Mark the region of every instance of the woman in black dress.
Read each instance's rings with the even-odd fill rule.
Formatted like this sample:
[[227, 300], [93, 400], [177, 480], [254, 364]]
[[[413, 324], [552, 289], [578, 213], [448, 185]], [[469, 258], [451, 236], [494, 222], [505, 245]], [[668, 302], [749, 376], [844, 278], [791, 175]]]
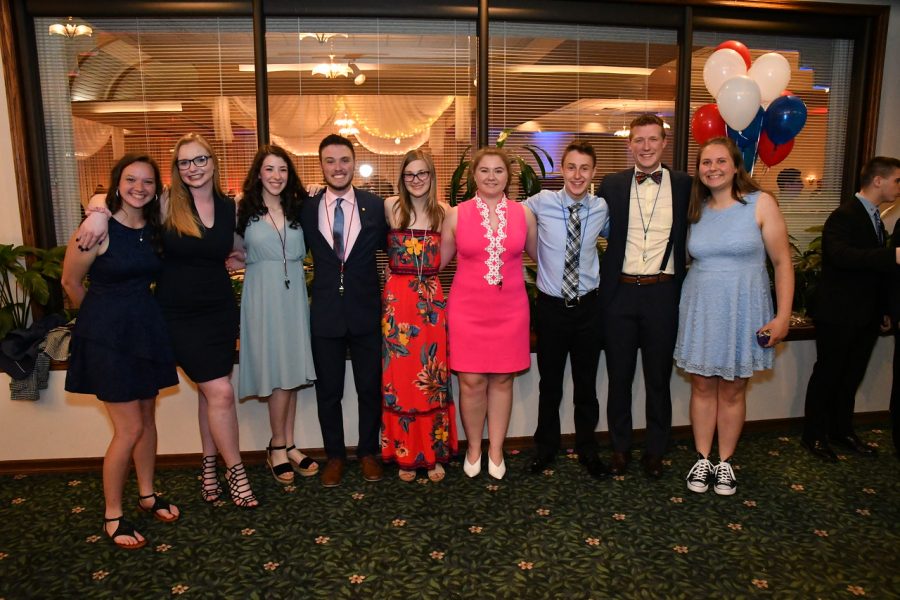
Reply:
[[[65, 255], [62, 283], [73, 304], [81, 307], [71, 341], [71, 357], [65, 386], [67, 391], [93, 394], [103, 401], [113, 424], [114, 432], [103, 462], [103, 482], [105, 501], [104, 531], [118, 547], [129, 549], [143, 548], [147, 541], [124, 517], [122, 502], [123, 488], [133, 456], [139, 489], [139, 507], [165, 523], [179, 519], [179, 510], [155, 494], [153, 486], [156, 452], [155, 400], [159, 389], [178, 384], [174, 358], [159, 308], [150, 291], [150, 285], [160, 272], [159, 241], [159, 192], [162, 188], [158, 166], [148, 155], [128, 154], [114, 166], [104, 209], [111, 214], [108, 239], [90, 250], [82, 251], [74, 235]], [[86, 291], [83, 280], [88, 274], [91, 286]]]

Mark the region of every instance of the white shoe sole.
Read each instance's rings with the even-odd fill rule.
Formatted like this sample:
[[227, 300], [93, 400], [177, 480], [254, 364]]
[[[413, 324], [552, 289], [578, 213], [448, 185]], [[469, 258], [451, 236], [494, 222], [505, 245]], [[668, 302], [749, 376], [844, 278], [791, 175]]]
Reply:
[[687, 483], [687, 488], [691, 491], [698, 493], [703, 493], [707, 492], [709, 488], [708, 484], [700, 486], [689, 481]]
[[728, 496], [732, 495], [736, 493], [736, 487], [726, 488], [722, 488], [714, 487], [715, 493], [719, 495]]

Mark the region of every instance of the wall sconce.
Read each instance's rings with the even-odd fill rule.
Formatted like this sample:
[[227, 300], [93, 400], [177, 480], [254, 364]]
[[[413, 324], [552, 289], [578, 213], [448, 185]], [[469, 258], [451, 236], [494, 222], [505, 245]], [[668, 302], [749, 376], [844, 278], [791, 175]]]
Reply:
[[92, 28], [85, 24], [76, 24], [70, 15], [65, 23], [57, 23], [49, 26], [49, 35], [58, 35], [70, 38], [82, 36], [92, 36]]
[[363, 84], [367, 80], [366, 76], [360, 69], [356, 63], [348, 63], [348, 66], [351, 72], [351, 76], [353, 77], [353, 83], [358, 86]]
[[815, 175], [816, 174], [809, 174], [806, 178], [807, 183], [811, 186], [815, 183], [817, 179]]

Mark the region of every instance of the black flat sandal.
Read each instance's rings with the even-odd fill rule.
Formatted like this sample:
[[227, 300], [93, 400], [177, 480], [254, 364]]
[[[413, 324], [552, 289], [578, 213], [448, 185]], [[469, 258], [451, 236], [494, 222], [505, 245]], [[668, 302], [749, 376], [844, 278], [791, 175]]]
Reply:
[[[170, 523], [176, 521], [180, 518], [180, 511], [177, 515], [172, 512], [172, 505], [155, 493], [144, 496], [139, 496], [138, 508], [143, 511], [152, 513], [155, 518], [161, 522]], [[152, 506], [148, 507], [143, 506], [140, 501], [149, 498], [153, 498], [154, 502]], [[171, 515], [167, 517], [161, 514], [160, 511], [168, 511]]]
[[258, 500], [252, 491], [246, 471], [242, 462], [227, 469], [225, 477], [233, 503], [237, 506], [243, 508], [256, 508], [259, 504]]
[[289, 452], [296, 449], [295, 445], [291, 445], [286, 449], [288, 453], [288, 459], [292, 469], [298, 474], [305, 477], [309, 477], [318, 473], [319, 469], [318, 463], [310, 457], [305, 455], [301, 461], [296, 461], [290, 458]]
[[204, 501], [208, 503], [212, 503], [217, 501], [224, 492], [218, 480], [217, 465], [217, 457], [214, 455], [202, 457], [201, 472], [201, 495]]
[[294, 483], [294, 475], [291, 463], [287, 462], [275, 465], [272, 458], [272, 451], [277, 450], [287, 450], [285, 445], [275, 447], [271, 445], [271, 438], [270, 445], [266, 447], [267, 455], [267, 463], [273, 476], [277, 482], [283, 485], [289, 485]]
[[[135, 550], [144, 547], [147, 543], [147, 539], [139, 540], [137, 538], [135, 529], [132, 523], [124, 519], [124, 515], [113, 518], [103, 518], [104, 523], [102, 527], [103, 531], [117, 547], [128, 550]], [[126, 544], [115, 541], [117, 537], [128, 536], [137, 540], [136, 544]], [[119, 521], [119, 525], [111, 535], [107, 532], [106, 523]]]

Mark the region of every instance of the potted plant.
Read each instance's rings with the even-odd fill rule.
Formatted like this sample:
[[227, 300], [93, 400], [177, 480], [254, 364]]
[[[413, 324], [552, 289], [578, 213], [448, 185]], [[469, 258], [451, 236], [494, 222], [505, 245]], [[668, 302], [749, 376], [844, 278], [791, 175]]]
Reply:
[[0, 339], [5, 338], [13, 329], [26, 329], [31, 319], [32, 303], [45, 307], [51, 301], [51, 287], [55, 285], [58, 290], [66, 246], [60, 246], [46, 250], [29, 246], [16, 246], [12, 244], [0, 244]]

